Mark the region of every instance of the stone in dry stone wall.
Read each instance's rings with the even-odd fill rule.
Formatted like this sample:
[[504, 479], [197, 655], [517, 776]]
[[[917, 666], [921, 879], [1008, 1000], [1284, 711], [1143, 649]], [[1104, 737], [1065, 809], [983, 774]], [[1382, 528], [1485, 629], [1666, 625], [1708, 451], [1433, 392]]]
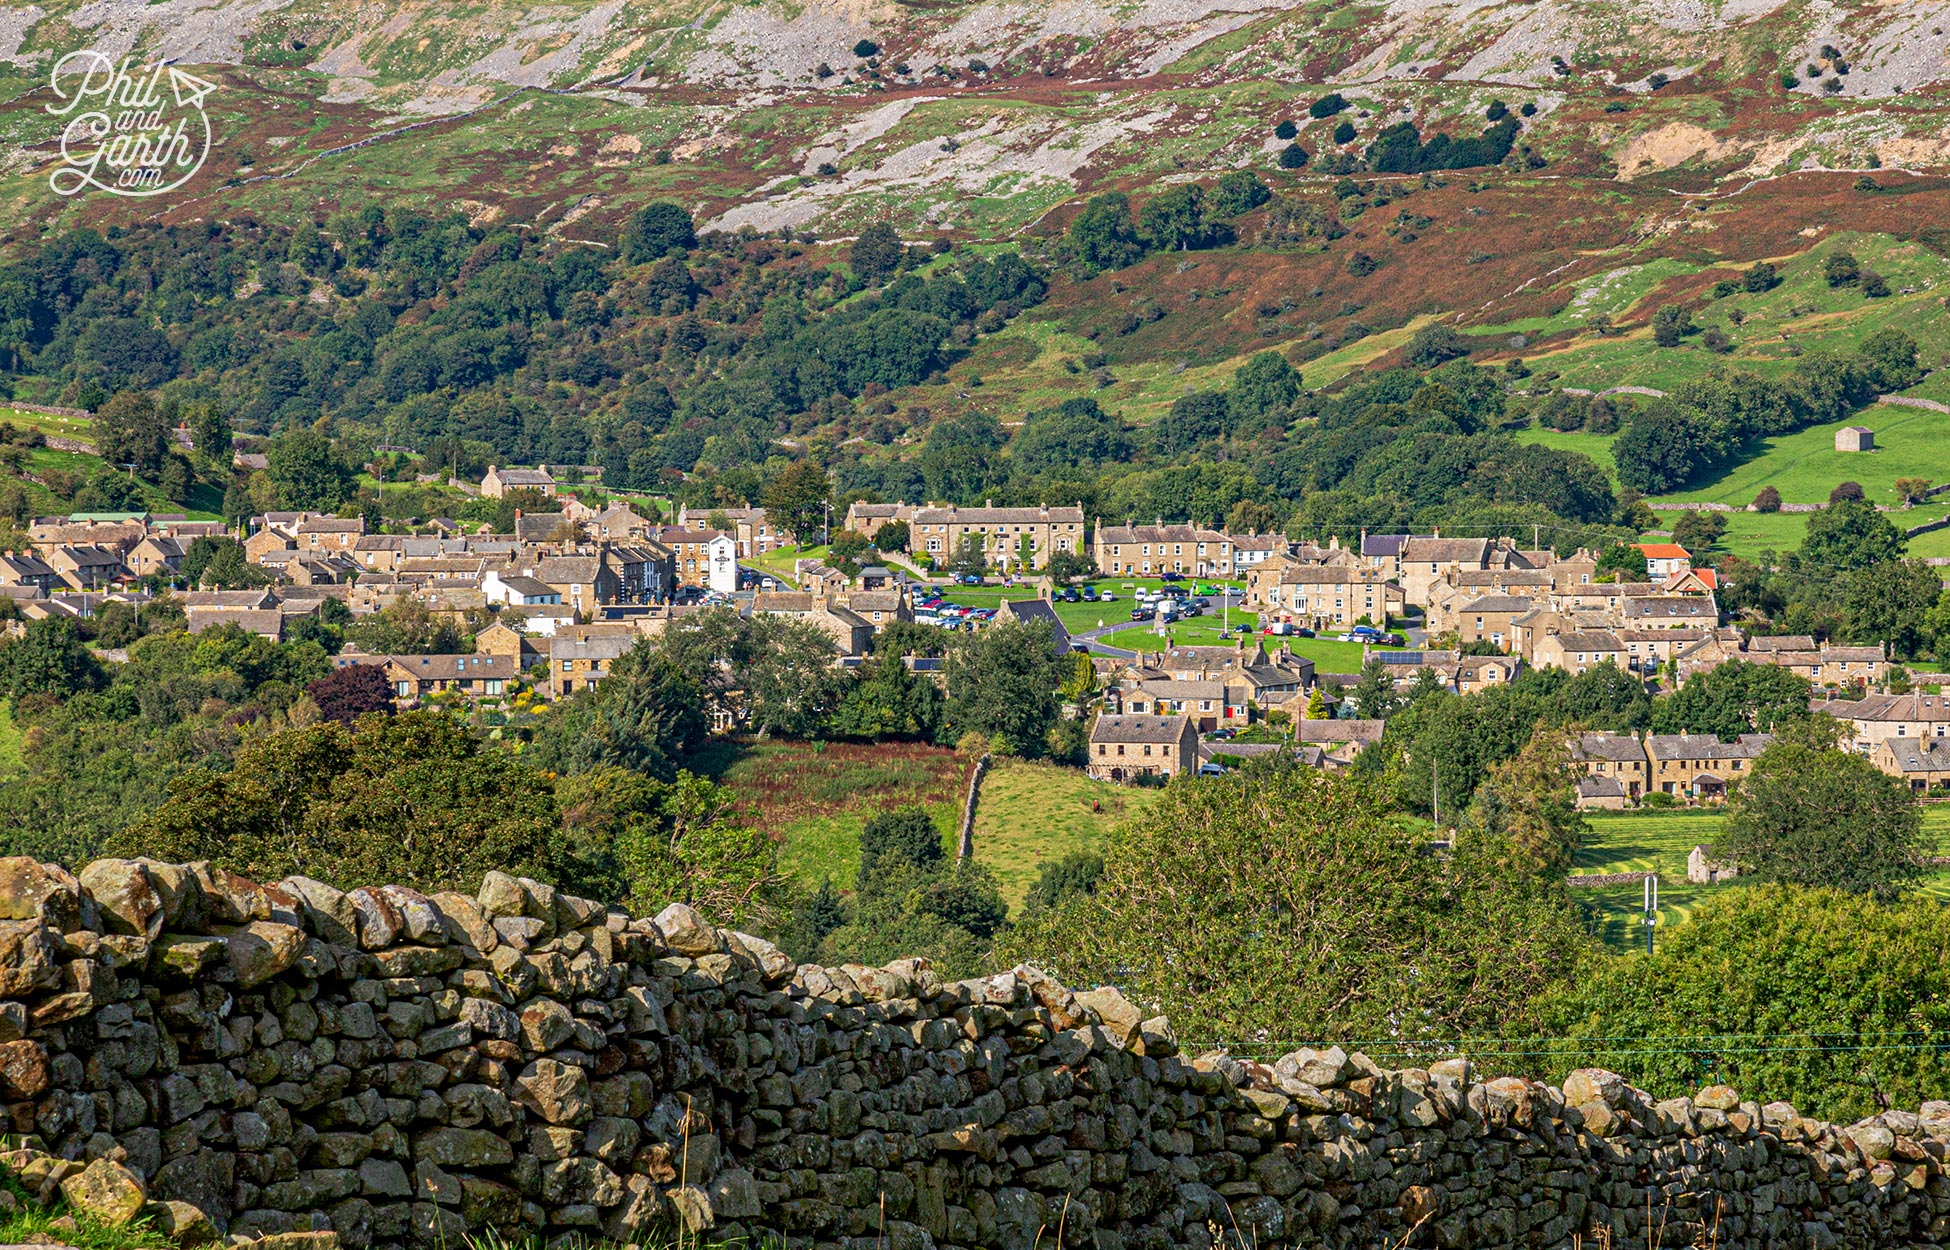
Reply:
[[1858, 1247], [1950, 1244], [1950, 1103], [1836, 1127], [1717, 1088], [1658, 1102], [1605, 1071], [1574, 1072], [1562, 1089], [1512, 1078], [1482, 1079], [1465, 1059], [1394, 1072], [1337, 1049], [1298, 1052], [1266, 1067], [1219, 1054], [1182, 1058], [1163, 1018], [1146, 1018], [1113, 989], [1072, 992], [1029, 969], [947, 984], [919, 960], [869, 967], [800, 968], [763, 940], [711, 927], [685, 906], [637, 918], [532, 882], [491, 873], [475, 897], [386, 887], [343, 893], [313, 880], [254, 883], [207, 866], [97, 860], [79, 875], [18, 858], [0, 861], [0, 1129], [26, 1139], [13, 1164], [50, 1192], [99, 1161], [86, 1190], [127, 1209], [131, 1177], [149, 1211], [194, 1232], [200, 1215], [229, 1237], [331, 1232], [342, 1246], [453, 1246], [465, 1230], [580, 1232], [626, 1240], [670, 1223], [719, 1239], [771, 1233], [823, 1250], [1025, 1249], [1057, 1242], [1101, 1250], [1205, 1249], [1222, 1236], [1252, 1246], [1500, 1246], [1645, 1245], [1651, 1223], [1667, 1245]]

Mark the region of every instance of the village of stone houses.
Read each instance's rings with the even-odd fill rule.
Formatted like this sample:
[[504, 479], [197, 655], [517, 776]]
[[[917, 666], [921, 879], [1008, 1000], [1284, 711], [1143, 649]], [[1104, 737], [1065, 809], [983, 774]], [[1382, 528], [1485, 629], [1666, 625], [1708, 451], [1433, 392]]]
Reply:
[[0, 0], [0, 1250], [1906, 1250], [1950, 1243], [1950, 0], [1062, 0], [571, 0], [491, 6], [444, 0]]

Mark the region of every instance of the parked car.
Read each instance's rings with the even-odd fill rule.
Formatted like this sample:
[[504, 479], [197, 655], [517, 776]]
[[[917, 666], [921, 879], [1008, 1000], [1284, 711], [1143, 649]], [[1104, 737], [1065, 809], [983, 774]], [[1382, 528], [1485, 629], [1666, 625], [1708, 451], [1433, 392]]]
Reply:
[[1087, 643], [1076, 642], [1071, 644], [1071, 648], [1072, 653], [1081, 654], [1089, 654], [1090, 648]]
[[1297, 628], [1294, 632], [1294, 636], [1309, 639], [1317, 637], [1316, 632], [1309, 628]]
[[1230, 741], [1236, 736], [1237, 730], [1229, 726], [1212, 731], [1206, 735], [1208, 740], [1221, 741]]
[[1106, 590], [1098, 596], [1098, 601], [1103, 602], [1114, 602], [1118, 599], [1114, 592]]
[[1204, 615], [1205, 605], [1195, 600], [1181, 605], [1178, 610], [1180, 615], [1191, 617], [1196, 617]]
[[1207, 761], [1200, 764], [1196, 775], [1203, 777], [1220, 777], [1226, 775], [1228, 769], [1213, 761]]
[[976, 586], [981, 585], [983, 580], [980, 576], [972, 574], [968, 574], [962, 576], [959, 580], [960, 584], [968, 586]]
[[1155, 609], [1145, 605], [1133, 606], [1128, 617], [1133, 621], [1143, 621], [1152, 619], [1155, 614]]
[[1160, 573], [1160, 580], [1166, 583], [1174, 583], [1184, 580], [1183, 574], [1176, 572], [1168, 572]]
[[1094, 587], [1086, 587], [1081, 590], [1080, 595], [1083, 602], [1096, 602], [1099, 598], [1098, 593]]
[[1057, 596], [1061, 601], [1069, 603], [1075, 603], [1080, 602], [1081, 597], [1076, 589], [1072, 588], [1066, 588]]

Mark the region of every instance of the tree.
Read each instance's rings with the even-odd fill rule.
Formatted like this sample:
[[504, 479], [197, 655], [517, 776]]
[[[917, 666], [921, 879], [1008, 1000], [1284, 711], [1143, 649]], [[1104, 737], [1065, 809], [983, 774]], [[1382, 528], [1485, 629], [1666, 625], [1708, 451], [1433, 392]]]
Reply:
[[1851, 570], [1837, 580], [1845, 630], [1851, 642], [1861, 645], [1888, 645], [1894, 658], [1915, 659], [1933, 649], [1935, 609], [1943, 590], [1939, 572], [1919, 560], [1896, 559]]
[[1932, 484], [1931, 479], [1919, 477], [1899, 477], [1895, 481], [1892, 487], [1905, 504], [1913, 505], [1927, 500], [1929, 490]]
[[1655, 343], [1661, 347], [1674, 347], [1679, 345], [1684, 338], [1697, 330], [1689, 310], [1679, 305], [1663, 305], [1655, 312], [1652, 322]]
[[1392, 713], [1398, 703], [1394, 685], [1394, 678], [1389, 665], [1378, 657], [1371, 657], [1364, 663], [1359, 679], [1351, 692], [1357, 716], [1364, 719], [1383, 719]]
[[28, 623], [22, 636], [0, 646], [0, 679], [8, 696], [15, 698], [30, 694], [48, 694], [65, 697], [102, 688], [107, 677], [93, 653], [87, 649], [74, 623], [66, 618], [52, 617]]
[[346, 628], [345, 641], [349, 647], [371, 654], [457, 654], [463, 651], [463, 635], [451, 620], [435, 614], [426, 602], [417, 596], [407, 595], [394, 600], [379, 611], [365, 615]]
[[877, 741], [889, 739], [933, 740], [943, 720], [945, 699], [936, 683], [925, 675], [912, 672], [898, 651], [878, 652], [862, 662], [856, 682], [847, 691], [828, 723], [829, 733]]
[[1763, 293], [1778, 285], [1780, 281], [1776, 267], [1771, 263], [1763, 261], [1756, 263], [1743, 273], [1741, 284], [1742, 289], [1749, 293]]
[[692, 216], [679, 205], [666, 201], [655, 201], [639, 210], [629, 218], [624, 230], [620, 250], [624, 263], [633, 265], [656, 261], [674, 252], [694, 248], [697, 242]]
[[398, 882], [422, 890], [476, 890], [489, 869], [553, 881], [565, 867], [549, 779], [499, 749], [487, 747], [444, 711], [415, 711], [392, 716], [365, 716], [350, 728], [328, 720], [247, 740], [229, 773], [195, 768], [170, 785], [168, 803], [111, 842], [113, 853], [183, 862], [207, 860], [261, 881], [302, 873], [345, 887]]
[[1752, 505], [1755, 510], [1762, 513], [1777, 513], [1781, 510], [1782, 500], [1778, 489], [1771, 485], [1763, 487], [1757, 494]]
[[1303, 376], [1279, 352], [1264, 351], [1256, 353], [1236, 371], [1226, 397], [1227, 414], [1233, 425], [1259, 420], [1271, 414], [1284, 412], [1299, 399], [1303, 389]]
[[284, 506], [291, 509], [334, 511], [352, 494], [353, 475], [324, 436], [306, 427], [293, 427], [271, 442], [267, 452], [267, 472]]
[[996, 621], [965, 640], [949, 653], [947, 668], [948, 726], [956, 736], [976, 731], [989, 737], [999, 749], [1031, 756], [1042, 753], [1045, 738], [1060, 712], [1057, 688], [1062, 678], [1051, 629], [1046, 622]]
[[1614, 542], [1599, 552], [1594, 575], [1600, 581], [1635, 583], [1645, 581], [1648, 575], [1646, 558], [1637, 546], [1622, 542]]
[[1860, 501], [1866, 497], [1864, 489], [1860, 483], [1852, 480], [1839, 483], [1830, 492], [1828, 502], [1832, 504], [1851, 501]]
[[1324, 691], [1317, 685], [1310, 695], [1305, 708], [1305, 720], [1320, 720], [1329, 719], [1330, 713]]
[[306, 686], [306, 693], [318, 706], [325, 719], [349, 726], [366, 713], [392, 711], [394, 691], [382, 668], [372, 664], [356, 663], [345, 665]]
[[1038, 876], [1026, 892], [1024, 900], [1024, 915], [1031, 915], [1052, 910], [1073, 898], [1094, 893], [1104, 869], [1104, 857], [1095, 851], [1073, 851], [1052, 862], [1042, 862], [1037, 865]]
[[173, 446], [170, 423], [148, 394], [138, 391], [123, 391], [110, 399], [95, 415], [94, 432], [100, 456], [112, 466], [132, 464], [143, 477], [153, 478], [169, 456]]
[[1091, 198], [1071, 224], [1068, 237], [1079, 258], [1085, 265], [1095, 269], [1114, 269], [1126, 267], [1143, 258], [1144, 250], [1132, 218], [1128, 197], [1120, 192], [1108, 192]]
[[1163, 251], [1192, 249], [1206, 247], [1211, 237], [1204, 210], [1204, 189], [1196, 183], [1183, 183], [1153, 196], [1140, 212], [1139, 225], [1141, 234], [1151, 249]]
[[1506, 1035], [1526, 1027], [1530, 1004], [1588, 949], [1561, 881], [1513, 877], [1473, 849], [1452, 857], [1428, 854], [1426, 836], [1403, 825], [1382, 793], [1363, 776], [1333, 776], [1290, 764], [1253, 762], [1223, 779], [1178, 779], [1136, 818], [1109, 833], [1095, 891], [1074, 894], [1053, 910], [1024, 920], [1005, 941], [1003, 957], [1029, 957], [1067, 984], [1115, 982], [1136, 1001], [1156, 1002], [1186, 1036], [1451, 1037], [1480, 1029]]
[[1296, 170], [1303, 168], [1309, 161], [1310, 155], [1296, 143], [1289, 143], [1280, 152], [1277, 159], [1278, 166], [1283, 169]]
[[941, 833], [924, 807], [909, 805], [883, 811], [868, 820], [862, 831], [856, 889], [868, 890], [877, 873], [904, 868], [928, 869], [939, 865], [945, 858]]
[[1060, 549], [1050, 553], [1043, 570], [1058, 586], [1067, 586], [1079, 580], [1090, 580], [1098, 575], [1097, 565], [1091, 558], [1078, 551]]
[[207, 402], [191, 406], [187, 413], [196, 451], [217, 464], [225, 463], [232, 450], [233, 429], [230, 417], [219, 404]]
[[1240, 216], [1257, 208], [1271, 199], [1271, 191], [1257, 175], [1248, 170], [1238, 170], [1224, 176], [1212, 189], [1206, 200], [1206, 211], [1214, 220], [1225, 220]]
[[1892, 327], [1880, 330], [1869, 336], [1857, 350], [1857, 362], [1868, 374], [1869, 385], [1878, 392], [1889, 393], [1904, 390], [1922, 381], [1926, 374], [1919, 362], [1919, 348], [1914, 338], [1902, 330]]
[[1353, 141], [1357, 136], [1357, 129], [1351, 122], [1341, 121], [1334, 129], [1331, 136], [1333, 141], [1337, 144], [1344, 145]]
[[616, 660], [600, 683], [556, 704], [553, 715], [535, 735], [526, 758], [538, 767], [569, 775], [604, 768], [622, 768], [662, 781], [674, 781], [682, 761], [702, 745], [710, 728], [700, 676], [705, 670], [692, 669], [645, 640]]
[[911, 535], [909, 522], [897, 519], [883, 523], [875, 532], [872, 542], [875, 549], [884, 552], [903, 553], [908, 551], [911, 543]]
[[795, 461], [766, 484], [760, 500], [769, 520], [782, 531], [791, 534], [798, 545], [803, 546], [820, 533], [829, 507], [831, 484], [824, 468], [810, 458]]
[[1276, 124], [1273, 133], [1276, 138], [1283, 141], [1289, 141], [1295, 138], [1298, 132], [1296, 124], [1291, 119], [1283, 119]]
[[598, 898], [613, 899], [642, 914], [678, 901], [690, 905], [721, 925], [769, 924], [781, 917], [789, 900], [786, 880], [778, 867], [778, 843], [737, 819], [731, 791], [686, 771], [664, 782], [623, 768], [605, 767], [559, 779], [554, 797], [560, 809], [564, 844], [582, 880], [568, 883]]
[[1842, 572], [1901, 557], [1907, 545], [1907, 537], [1869, 503], [1859, 498], [1845, 500], [1808, 515], [1799, 558], [1804, 566], [1836, 572]]
[[1308, 110], [1309, 116], [1315, 119], [1324, 119], [1336, 115], [1349, 107], [1347, 101], [1336, 91], [1317, 99], [1311, 103]]
[[1509, 871], [1542, 877], [1563, 877], [1589, 828], [1576, 805], [1576, 775], [1563, 734], [1539, 732], [1513, 757], [1495, 766], [1479, 789], [1458, 828], [1459, 840], [1482, 840], [1492, 853], [1506, 854]]
[[1890, 901], [1912, 888], [1926, 870], [1928, 847], [1923, 838], [1920, 807], [1904, 780], [1882, 773], [1865, 755], [1833, 748], [1840, 726], [1825, 717], [1780, 737], [1759, 754], [1750, 773], [1730, 793], [1724, 826], [1715, 844], [1715, 855], [1760, 880], [1834, 889]]
[[976, 534], [964, 534], [946, 564], [947, 571], [958, 577], [979, 577], [986, 574], [989, 567], [986, 547], [983, 538]]
[[1861, 267], [1856, 257], [1850, 252], [1834, 252], [1823, 261], [1823, 277], [1830, 288], [1855, 284], [1858, 280], [1861, 272]]
[[878, 284], [890, 277], [898, 270], [905, 250], [899, 235], [891, 224], [880, 220], [865, 227], [850, 248], [849, 263], [856, 275], [870, 284]]
[[1422, 368], [1431, 368], [1468, 355], [1471, 349], [1469, 343], [1450, 326], [1432, 323], [1419, 330], [1412, 336], [1404, 350], [1404, 358], [1409, 365]]
[[[1541, 1032], [1571, 1039], [1576, 1046], [1555, 1058], [1560, 1070], [1592, 1065], [1614, 1070], [1657, 1099], [1695, 1094], [1704, 1079], [1791, 1102], [1803, 1114], [1845, 1124], [1934, 1097], [1950, 1079], [1950, 1061], [1938, 1047], [1908, 1042], [1950, 1028], [1950, 966], [1941, 956], [1950, 938], [1950, 909], [1924, 896], [1887, 906], [1863, 895], [1764, 883], [1751, 888], [1710, 890], [1684, 923], [1663, 930], [1656, 955], [1597, 960], [1552, 996]], [[1621, 1046], [1620, 1038], [1688, 1038], [1663, 1046]]]
[[1698, 558], [1717, 544], [1727, 531], [1726, 517], [1717, 511], [1687, 511], [1673, 524], [1672, 541]]
[[744, 698], [745, 718], [760, 738], [774, 734], [798, 738], [812, 738], [840, 707], [853, 682], [851, 675], [837, 666], [833, 636], [816, 625], [783, 614], [757, 614], [749, 623], [750, 638], [745, 662], [733, 673]]
[[1653, 704], [1652, 731], [1663, 734], [1713, 734], [1728, 742], [1742, 734], [1772, 732], [1780, 726], [1807, 715], [1809, 685], [1805, 678], [1779, 666], [1734, 660], [1690, 677], [1676, 691]]

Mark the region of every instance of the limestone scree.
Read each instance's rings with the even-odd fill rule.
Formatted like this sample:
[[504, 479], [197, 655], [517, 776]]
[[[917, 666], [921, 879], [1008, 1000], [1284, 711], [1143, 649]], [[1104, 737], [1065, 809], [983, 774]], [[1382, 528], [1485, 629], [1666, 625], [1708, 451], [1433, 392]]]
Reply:
[[0, 860], [0, 1127], [31, 1147], [9, 1158], [45, 1188], [152, 1215], [191, 1239], [332, 1232], [344, 1246], [458, 1245], [462, 1232], [581, 1232], [626, 1241], [675, 1224], [707, 1241], [778, 1234], [792, 1244], [865, 1250], [1195, 1247], [1565, 1246], [1574, 1244], [1853, 1247], [1950, 1244], [1950, 1104], [1839, 1127], [1718, 1089], [1656, 1103], [1608, 1071], [1576, 1071], [1561, 1088], [1513, 1078], [1479, 1080], [1465, 1058], [1394, 1072], [1335, 1048], [1299, 1051], [1265, 1067], [1217, 1053], [1185, 1060], [1163, 1018], [1145, 1018], [1115, 990], [1070, 991], [1031, 969], [947, 984], [918, 960], [881, 967], [802, 968], [760, 939], [712, 927], [681, 904], [642, 919], [526, 881], [490, 873], [476, 897], [385, 887], [343, 892], [301, 877], [263, 886], [207, 866], [100, 860], [79, 872], [18, 858]]

